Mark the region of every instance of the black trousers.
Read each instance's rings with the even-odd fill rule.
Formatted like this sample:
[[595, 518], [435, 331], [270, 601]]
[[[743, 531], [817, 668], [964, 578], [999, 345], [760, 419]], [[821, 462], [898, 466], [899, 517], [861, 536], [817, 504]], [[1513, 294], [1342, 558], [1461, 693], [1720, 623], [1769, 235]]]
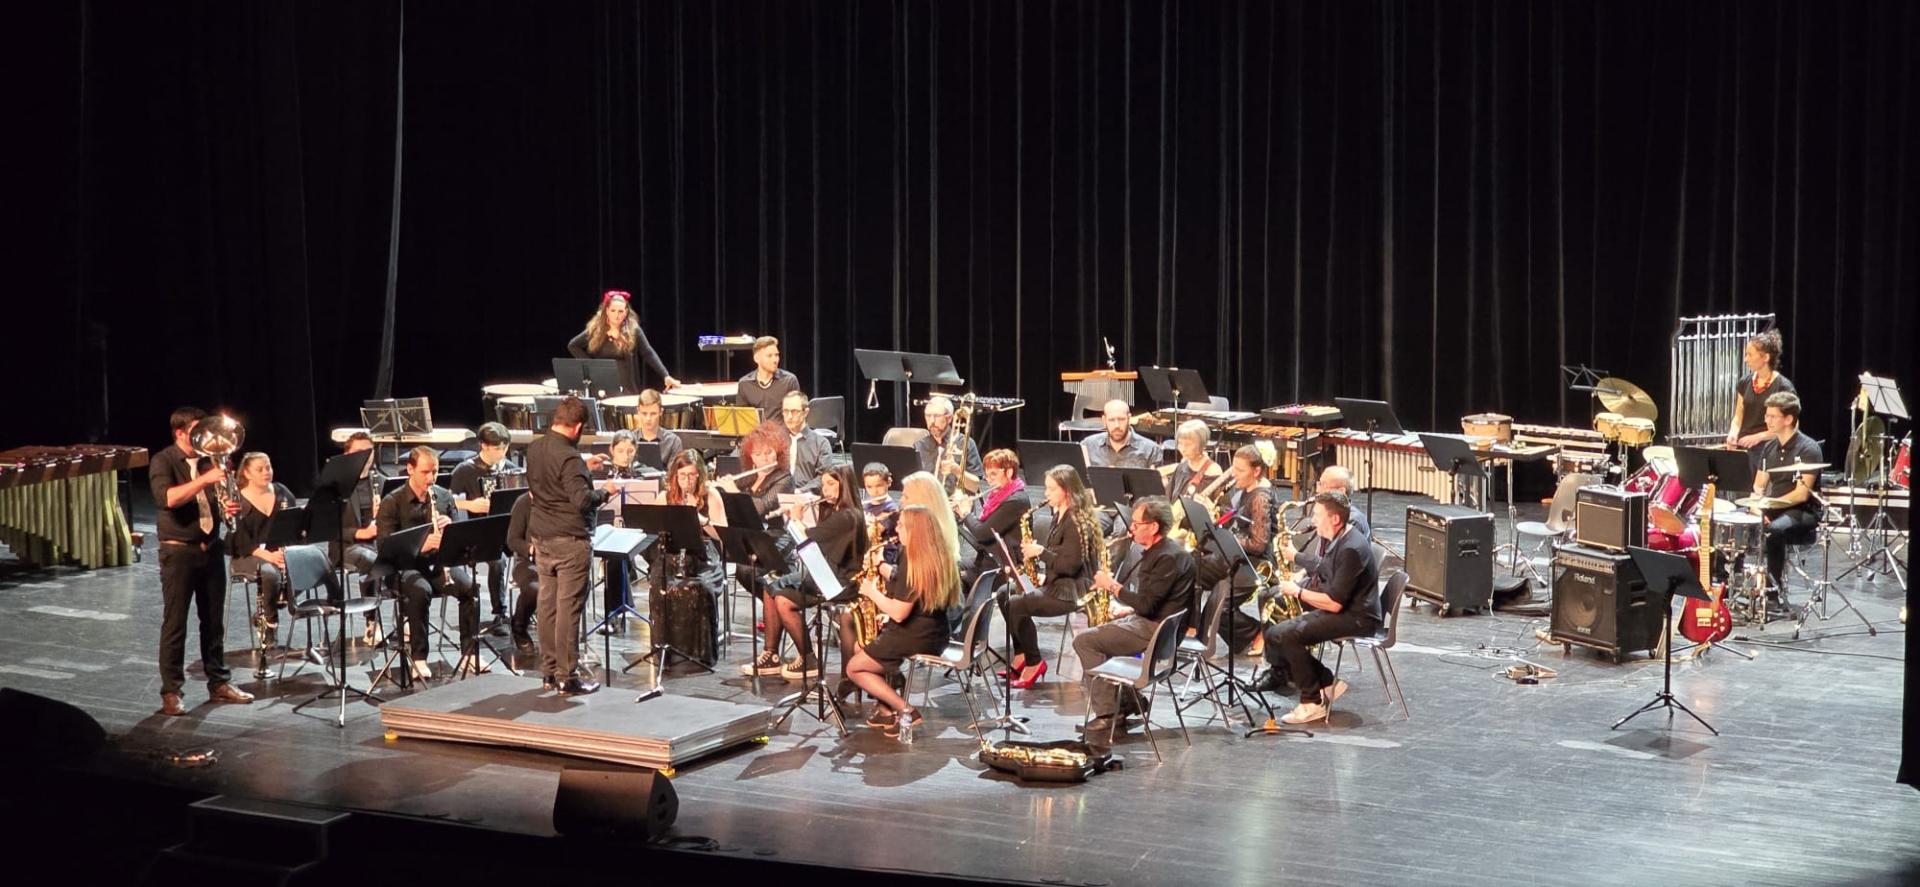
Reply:
[[583, 537], [535, 538], [534, 545], [539, 554], [535, 567], [540, 587], [537, 610], [539, 641], [543, 673], [562, 681], [572, 678], [578, 664], [579, 620], [585, 605], [592, 553], [589, 541]]
[[162, 693], [180, 693], [185, 681], [184, 657], [189, 606], [197, 610], [201, 660], [210, 690], [230, 682], [230, 672], [224, 660], [224, 611], [226, 600], [226, 560], [221, 543], [215, 541], [204, 549], [199, 546], [161, 543], [158, 553], [163, 600], [163, 612], [158, 657]]
[[477, 587], [470, 572], [465, 567], [450, 567], [433, 574], [409, 570], [400, 576], [400, 600], [403, 615], [409, 627], [409, 652], [413, 659], [423, 659], [428, 655], [430, 627], [429, 604], [431, 598], [438, 595], [452, 595], [458, 600], [458, 624], [460, 649], [463, 654], [473, 652], [473, 642], [478, 633], [479, 604]]
[[1043, 658], [1038, 644], [1037, 629], [1033, 621], [1037, 617], [1056, 617], [1070, 614], [1078, 609], [1076, 602], [1056, 597], [1045, 591], [1015, 596], [1008, 604], [1008, 631], [1012, 635], [1016, 652], [1024, 657], [1023, 662], [1031, 666]]
[[1764, 545], [1767, 573], [1777, 587], [1784, 591], [1785, 586], [1784, 577], [1787, 545], [1811, 541], [1819, 520], [1818, 514], [1812, 510], [1796, 508], [1779, 512], [1773, 515], [1764, 528]]
[[531, 566], [522, 561], [514, 563], [513, 576], [519, 592], [510, 621], [510, 629], [514, 643], [524, 646], [532, 643], [530, 628], [539, 600], [539, 585], [536, 573]]
[[1231, 585], [1223, 581], [1225, 574], [1207, 586], [1199, 614], [1211, 613], [1215, 596], [1224, 592], [1230, 596], [1222, 611], [1217, 634], [1236, 654], [1247, 649], [1262, 629], [1258, 616], [1250, 614], [1244, 605], [1253, 593], [1254, 585]]
[[476, 573], [483, 570], [486, 575], [486, 585], [491, 603], [491, 615], [496, 618], [507, 616], [506, 593], [508, 577], [506, 557], [502, 557], [489, 562], [481, 562], [476, 565]]
[[1378, 620], [1365, 615], [1314, 610], [1293, 619], [1273, 625], [1266, 630], [1265, 659], [1271, 667], [1286, 668], [1295, 685], [1301, 689], [1301, 701], [1319, 701], [1321, 688], [1331, 683], [1333, 678], [1331, 671], [1310, 652], [1310, 646], [1327, 641], [1372, 633], [1378, 628]]

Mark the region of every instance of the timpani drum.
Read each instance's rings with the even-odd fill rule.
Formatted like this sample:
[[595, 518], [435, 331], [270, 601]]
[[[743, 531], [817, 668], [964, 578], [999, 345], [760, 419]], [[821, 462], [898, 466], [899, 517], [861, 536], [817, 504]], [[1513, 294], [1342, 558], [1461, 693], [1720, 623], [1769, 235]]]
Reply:
[[671, 429], [694, 428], [699, 424], [696, 418], [699, 412], [700, 398], [689, 394], [682, 394], [677, 391], [661, 393], [661, 403], [663, 411], [662, 426]]
[[497, 420], [510, 430], [535, 431], [535, 395], [499, 397], [496, 403]]
[[671, 393], [677, 396], [694, 398], [694, 402], [689, 404], [687, 408], [690, 412], [687, 425], [674, 427], [706, 427], [701, 408], [705, 406], [722, 406], [737, 403], [739, 381], [722, 382], [690, 383], [676, 386]]
[[629, 394], [599, 398], [598, 403], [602, 428], [607, 431], [633, 430], [638, 428], [637, 417], [639, 394]]
[[550, 395], [557, 392], [551, 386], [531, 383], [497, 383], [483, 386], [482, 403], [482, 411], [483, 421], [499, 421], [498, 403], [502, 397], [530, 397], [540, 395]]

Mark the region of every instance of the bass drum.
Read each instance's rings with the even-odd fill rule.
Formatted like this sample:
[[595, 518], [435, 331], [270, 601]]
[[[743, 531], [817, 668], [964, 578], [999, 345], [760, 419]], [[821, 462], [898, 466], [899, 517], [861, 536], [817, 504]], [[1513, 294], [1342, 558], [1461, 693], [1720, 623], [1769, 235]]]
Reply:
[[1910, 436], [1903, 439], [1897, 448], [1889, 478], [1892, 484], [1903, 489], [1910, 489]]

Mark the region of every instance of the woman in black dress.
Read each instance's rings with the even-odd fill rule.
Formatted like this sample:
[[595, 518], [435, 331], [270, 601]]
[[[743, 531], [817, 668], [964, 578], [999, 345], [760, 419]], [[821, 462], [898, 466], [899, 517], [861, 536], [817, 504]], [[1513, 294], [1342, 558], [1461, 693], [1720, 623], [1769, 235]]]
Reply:
[[1777, 370], [1783, 347], [1782, 338], [1778, 330], [1769, 330], [1750, 338], [1743, 351], [1743, 360], [1749, 372], [1740, 378], [1735, 391], [1735, 404], [1726, 445], [1750, 451], [1771, 436], [1765, 425], [1765, 403], [1767, 398], [1777, 393], [1795, 391], [1793, 384]]
[[264, 634], [277, 630], [278, 610], [282, 605], [291, 606], [286, 580], [286, 560], [282, 551], [264, 546], [270, 519], [280, 508], [293, 506], [297, 501], [289, 489], [273, 481], [273, 470], [269, 457], [261, 452], [249, 452], [239, 462], [244, 485], [240, 490], [241, 511], [236, 517], [229, 550], [233, 553], [231, 568], [234, 575], [258, 581], [256, 628]]
[[604, 293], [599, 308], [586, 324], [585, 328], [568, 343], [568, 352], [572, 357], [582, 359], [611, 359], [617, 361], [622, 386], [627, 393], [636, 393], [649, 386], [642, 384], [642, 363], [662, 379], [661, 389], [669, 390], [681, 384], [669, 372], [641, 329], [631, 308], [631, 295], [625, 291], [611, 290]]
[[[814, 526], [807, 530], [807, 538], [818, 546], [838, 581], [845, 585], [860, 570], [866, 548], [866, 523], [850, 464], [823, 466], [819, 473], [820, 500], [812, 505], [797, 505], [788, 510], [788, 520], [800, 520], [807, 507], [815, 510]], [[774, 617], [767, 620], [766, 644], [768, 650], [777, 650], [781, 631], [794, 640], [796, 657], [782, 666], [781, 676], [788, 680], [803, 679], [819, 672], [821, 665], [806, 630], [803, 617], [804, 609], [826, 602], [812, 582], [797, 571], [789, 574], [790, 579], [773, 585], [764, 595], [765, 612]]]
[[1066, 616], [1079, 609], [1079, 600], [1087, 594], [1097, 566], [1098, 547], [1102, 538], [1091, 495], [1075, 469], [1068, 465], [1056, 465], [1045, 473], [1045, 499], [1055, 517], [1045, 539], [1023, 544], [1018, 555], [1025, 559], [1038, 558], [1045, 568], [1037, 591], [1013, 597], [1008, 606], [1008, 624], [1016, 652], [1012, 667], [1018, 671], [1010, 686], [1019, 689], [1029, 688], [1048, 670], [1038, 644], [1034, 617]]
[[899, 526], [903, 560], [883, 587], [877, 576], [862, 583], [857, 591], [862, 599], [870, 601], [887, 620], [871, 644], [859, 648], [850, 631], [842, 631], [842, 650], [850, 651], [846, 669], [852, 682], [876, 700], [875, 708], [867, 723], [892, 735], [917, 725], [925, 719], [890, 686], [887, 675], [913, 655], [937, 653], [944, 649], [949, 636], [945, 612], [960, 599], [960, 578], [950, 545], [941, 537], [935, 509], [920, 505], [903, 506]]

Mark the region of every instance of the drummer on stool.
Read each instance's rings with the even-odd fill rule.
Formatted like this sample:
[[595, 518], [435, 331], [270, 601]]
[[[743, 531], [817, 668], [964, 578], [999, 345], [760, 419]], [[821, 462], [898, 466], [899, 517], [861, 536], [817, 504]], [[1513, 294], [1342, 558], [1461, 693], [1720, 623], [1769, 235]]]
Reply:
[[1753, 451], [1758, 469], [1753, 480], [1755, 495], [1763, 495], [1775, 500], [1770, 507], [1751, 509], [1767, 521], [1764, 532], [1766, 565], [1769, 581], [1769, 610], [1778, 608], [1783, 612], [1785, 549], [1788, 544], [1808, 541], [1819, 521], [1819, 512], [1812, 495], [1818, 484], [1818, 470], [1779, 473], [1769, 470], [1785, 466], [1817, 463], [1823, 458], [1819, 444], [1798, 429], [1802, 402], [1793, 392], [1779, 392], [1766, 398], [1764, 420], [1768, 436]]

